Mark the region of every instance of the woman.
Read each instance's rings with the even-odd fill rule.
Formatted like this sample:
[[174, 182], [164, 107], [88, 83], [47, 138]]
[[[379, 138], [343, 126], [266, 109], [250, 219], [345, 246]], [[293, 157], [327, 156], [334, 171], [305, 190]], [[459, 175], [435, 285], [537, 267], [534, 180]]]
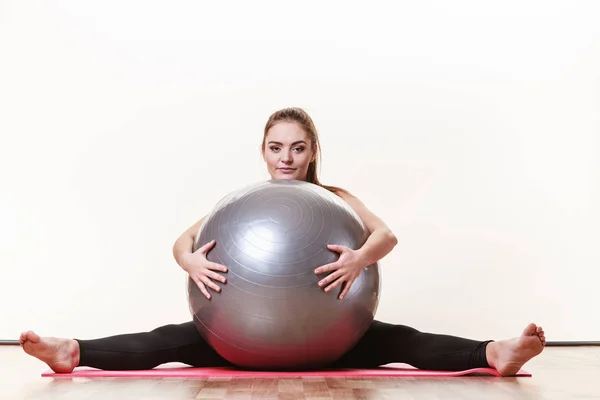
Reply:
[[[528, 361], [542, 351], [546, 343], [543, 329], [530, 323], [519, 337], [501, 341], [480, 341], [439, 334], [424, 333], [410, 327], [385, 323], [375, 320], [357, 345], [333, 364], [331, 368], [371, 368], [395, 362], [406, 363], [420, 369], [443, 370], [462, 370], [479, 367], [494, 368], [505, 376], [513, 375]], [[341, 188], [322, 185], [318, 179], [319, 139], [313, 121], [303, 109], [287, 108], [273, 113], [266, 124], [261, 148], [262, 155], [272, 179], [287, 179], [304, 180], [324, 187], [337, 195], [351, 206], [362, 219], [370, 234], [367, 241], [360, 249], [354, 250], [340, 246], [329, 246], [340, 255], [336, 263], [316, 268], [315, 273], [331, 272], [319, 284], [326, 292], [344, 284], [340, 297], [345, 295], [362, 269], [386, 256], [396, 245], [397, 239], [383, 221], [375, 215], [357, 198]], [[77, 366], [115, 370], [150, 369], [167, 362], [179, 362], [194, 366], [226, 366], [231, 365], [216, 353], [201, 337], [191, 321], [183, 324], [163, 326], [150, 332], [127, 334], [92, 340], [42, 338], [31, 331], [23, 333], [20, 338], [21, 345], [27, 353], [41, 360], [57, 373], [71, 372]], [[173, 254], [179, 266], [185, 270], [207, 298], [211, 297], [210, 291], [222, 291], [218, 283], [225, 284], [225, 266], [209, 262], [205, 255], [215, 245], [214, 241], [192, 253], [193, 242], [203, 219], [201, 219], [180, 236], [173, 246]]]

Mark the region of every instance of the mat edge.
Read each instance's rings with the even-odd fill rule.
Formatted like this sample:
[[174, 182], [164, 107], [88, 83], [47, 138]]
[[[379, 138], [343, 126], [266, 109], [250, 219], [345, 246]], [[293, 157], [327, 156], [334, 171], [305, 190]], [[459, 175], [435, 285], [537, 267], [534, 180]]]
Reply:
[[[460, 371], [413, 370], [408, 370], [404, 369], [400, 372], [389, 371], [388, 373], [381, 371], [374, 373], [352, 373], [352, 371], [378, 371], [373, 369], [344, 371], [319, 371], [294, 373], [271, 371], [267, 373], [250, 371], [235, 371], [231, 373], [222, 372], [213, 374], [207, 373], [195, 374], [189, 371], [204, 369], [190, 367], [188, 371], [166, 373], [160, 373], [169, 369], [138, 370], [134, 371], [104, 371], [92, 369], [88, 369], [71, 373], [54, 373], [51, 369], [41, 373], [41, 377], [60, 378], [143, 378], [199, 378], [216, 377], [239, 378], [276, 378], [280, 379], [310, 377], [335, 377], [368, 378], [419, 377], [502, 377], [496, 370], [489, 368], [476, 368]], [[531, 373], [522, 369], [510, 377], [532, 377]]]

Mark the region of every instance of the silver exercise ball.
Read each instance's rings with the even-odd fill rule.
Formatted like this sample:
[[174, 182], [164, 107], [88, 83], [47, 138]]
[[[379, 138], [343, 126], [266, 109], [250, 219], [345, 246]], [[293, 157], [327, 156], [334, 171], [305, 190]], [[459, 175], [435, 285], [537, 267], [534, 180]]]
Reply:
[[229, 269], [227, 273], [219, 272], [227, 278], [227, 284], [218, 283], [222, 288], [220, 294], [211, 290], [212, 300], [207, 300], [192, 280], [188, 279], [189, 306], [196, 326], [202, 336], [215, 351], [234, 365], [249, 369], [306, 369], [323, 367], [338, 359], [351, 349], [365, 333], [373, 319], [378, 305], [380, 286], [379, 264], [375, 263], [365, 268], [354, 282], [348, 294], [340, 301], [341, 286], [327, 294], [317, 283], [328, 274], [314, 274], [317, 267], [336, 261], [340, 254], [327, 248], [327, 244], [337, 244], [358, 250], [366, 240], [368, 234], [358, 215], [340, 198], [322, 187], [302, 181], [272, 180], [243, 188], [223, 198], [205, 219], [196, 237], [194, 250], [215, 239], [216, 243], [207, 255], [208, 260], [224, 265]]

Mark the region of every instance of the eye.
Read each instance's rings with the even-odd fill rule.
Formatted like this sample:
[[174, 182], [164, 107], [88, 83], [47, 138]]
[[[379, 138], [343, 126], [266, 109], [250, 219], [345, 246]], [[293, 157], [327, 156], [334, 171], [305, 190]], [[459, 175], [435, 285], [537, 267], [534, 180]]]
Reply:
[[304, 147], [297, 147], [293, 150], [295, 150], [299, 153], [303, 152], [305, 149]]
[[277, 151], [279, 150], [279, 146], [270, 146], [270, 150], [273, 151]]

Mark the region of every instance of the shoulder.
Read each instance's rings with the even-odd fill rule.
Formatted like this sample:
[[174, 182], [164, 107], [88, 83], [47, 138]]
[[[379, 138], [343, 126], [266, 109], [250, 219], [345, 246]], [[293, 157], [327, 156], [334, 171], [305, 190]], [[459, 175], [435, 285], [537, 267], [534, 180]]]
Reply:
[[357, 203], [362, 203], [358, 198], [345, 189], [337, 186], [326, 185], [322, 185], [324, 188], [343, 200], [347, 203], [354, 208]]
[[333, 193], [340, 198], [349, 205], [356, 211], [358, 212], [359, 209], [366, 209], [367, 207], [358, 197], [346, 190], [341, 188], [337, 188], [337, 190], [334, 190]]
[[334, 187], [331, 189], [332, 193], [333, 193], [342, 199], [346, 201], [350, 199], [357, 199], [357, 197], [352, 194], [347, 190], [339, 187]]
[[356, 196], [352, 194], [348, 191], [344, 189], [338, 188], [332, 192], [335, 194], [347, 203], [358, 215], [369, 231], [372, 232], [376, 229], [387, 229], [386, 224], [376, 215]]

